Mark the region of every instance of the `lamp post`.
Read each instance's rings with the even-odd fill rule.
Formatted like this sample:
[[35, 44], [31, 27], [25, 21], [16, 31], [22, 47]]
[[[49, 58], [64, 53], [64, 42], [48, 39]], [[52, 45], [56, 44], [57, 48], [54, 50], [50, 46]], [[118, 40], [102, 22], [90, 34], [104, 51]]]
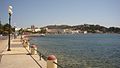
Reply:
[[9, 6], [8, 8], [9, 20], [9, 29], [8, 33], [9, 33], [8, 43], [8, 47], [7, 51], [11, 51], [10, 46], [10, 36], [11, 24], [11, 16], [13, 12], [12, 11], [12, 6]]
[[21, 41], [23, 39], [22, 36], [23, 32], [23, 28], [21, 28]]

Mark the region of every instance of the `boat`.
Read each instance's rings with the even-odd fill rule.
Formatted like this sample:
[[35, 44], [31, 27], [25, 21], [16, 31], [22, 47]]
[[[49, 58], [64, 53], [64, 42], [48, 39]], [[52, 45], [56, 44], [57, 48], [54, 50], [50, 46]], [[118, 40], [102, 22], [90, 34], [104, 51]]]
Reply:
[[44, 34], [40, 34], [40, 36], [44, 37], [46, 35]]
[[84, 34], [87, 34], [87, 31], [84, 31]]

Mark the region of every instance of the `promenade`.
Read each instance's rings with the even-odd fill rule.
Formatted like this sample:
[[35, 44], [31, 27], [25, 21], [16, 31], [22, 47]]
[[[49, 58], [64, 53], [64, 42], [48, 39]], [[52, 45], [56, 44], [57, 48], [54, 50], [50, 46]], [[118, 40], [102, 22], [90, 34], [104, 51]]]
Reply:
[[20, 39], [20, 37], [15, 38], [17, 39], [12, 39], [11, 42], [11, 51], [7, 51], [7, 47], [1, 54], [2, 58], [1, 57], [0, 64], [0, 68], [47, 68], [46, 63], [47, 62], [42, 59], [40, 61], [39, 55], [30, 55], [30, 50], [23, 47], [22, 43]]

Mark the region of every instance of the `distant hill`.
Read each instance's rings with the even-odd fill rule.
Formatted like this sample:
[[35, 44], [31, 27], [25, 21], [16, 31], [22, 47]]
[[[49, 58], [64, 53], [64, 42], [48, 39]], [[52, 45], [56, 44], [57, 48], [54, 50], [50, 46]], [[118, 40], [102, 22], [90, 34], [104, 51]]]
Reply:
[[116, 27], [112, 27], [106, 28], [108, 27], [97, 25], [86, 24], [82, 25], [77, 25], [73, 26], [65, 25], [49, 25], [42, 28], [55, 29], [67, 29], [76, 30], [87, 31], [91, 33], [101, 32], [104, 33], [120, 33], [120, 28]]
[[71, 26], [67, 25], [50, 25], [43, 27], [43, 28], [56, 29], [64, 29], [73, 28]]

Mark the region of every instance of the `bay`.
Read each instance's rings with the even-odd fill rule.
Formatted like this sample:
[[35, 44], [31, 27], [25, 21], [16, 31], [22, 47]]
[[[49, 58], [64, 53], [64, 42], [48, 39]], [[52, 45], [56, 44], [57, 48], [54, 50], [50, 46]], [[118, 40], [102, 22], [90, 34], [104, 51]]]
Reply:
[[56, 56], [58, 60], [58, 63], [64, 67], [65, 68], [120, 68], [120, 34], [64, 34], [62, 35], [47, 35], [44, 37], [30, 37], [30, 43], [32, 44], [36, 44], [38, 48], [38, 50], [42, 53], [47, 56], [52, 54]]

